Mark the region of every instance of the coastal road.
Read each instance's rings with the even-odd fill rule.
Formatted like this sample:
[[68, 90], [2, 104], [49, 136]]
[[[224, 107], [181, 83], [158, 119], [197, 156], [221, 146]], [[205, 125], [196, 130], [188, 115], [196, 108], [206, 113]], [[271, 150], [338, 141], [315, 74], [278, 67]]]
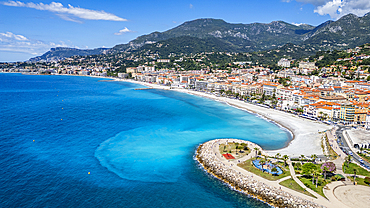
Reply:
[[[352, 151], [351, 149], [355, 147], [350, 148], [350, 143], [349, 145], [345, 138], [344, 137], [343, 132], [349, 128], [347, 127], [341, 126], [337, 126], [339, 127], [336, 131], [336, 135], [338, 139], [337, 139], [339, 147], [348, 155], [350, 150], [353, 154], [352, 158], [359, 164], [361, 164], [360, 161], [361, 157], [357, 155], [357, 153]], [[364, 160], [365, 161], [363, 161], [366, 166], [370, 167], [370, 163]]]

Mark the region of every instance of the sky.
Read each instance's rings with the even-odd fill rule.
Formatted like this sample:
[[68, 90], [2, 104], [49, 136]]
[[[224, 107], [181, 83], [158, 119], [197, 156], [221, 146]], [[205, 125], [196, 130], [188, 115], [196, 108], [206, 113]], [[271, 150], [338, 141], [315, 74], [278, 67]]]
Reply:
[[336, 20], [345, 15], [351, 13], [362, 16], [370, 11], [370, 0], [230, 0], [226, 1], [220, 0], [174, 0], [170, 1], [162, 0], [102, 0], [58, 0], [54, 1], [38, 0], [0, 1], [0, 62], [26, 61], [30, 58], [41, 55], [54, 47], [68, 47], [86, 49], [105, 47], [109, 48], [119, 44], [127, 43], [139, 36], [157, 31], [162, 32], [175, 27], [185, 22], [201, 18], [211, 18], [222, 19], [230, 23], [268, 23], [279, 20], [295, 24], [305, 23], [316, 26], [328, 20]]

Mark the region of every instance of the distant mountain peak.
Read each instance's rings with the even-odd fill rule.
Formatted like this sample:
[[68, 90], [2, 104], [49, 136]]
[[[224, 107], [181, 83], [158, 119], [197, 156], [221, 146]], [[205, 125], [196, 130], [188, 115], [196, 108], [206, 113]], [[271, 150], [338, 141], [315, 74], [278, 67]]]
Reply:
[[[187, 21], [169, 30], [162, 32], [153, 32], [149, 34], [140, 36], [126, 44], [119, 44], [110, 49], [90, 50], [72, 49], [59, 47], [52, 49], [47, 53], [42, 56], [36, 58], [33, 60], [51, 60], [59, 59], [74, 55], [94, 54], [99, 54], [104, 53], [111, 54], [136, 51], [144, 46], [163, 41], [169, 40], [170, 48], [175, 50], [190, 51], [182, 49], [188, 45], [195, 50], [204, 49], [216, 49], [230, 51], [248, 52], [269, 50], [290, 43], [303, 46], [308, 46], [307, 51], [341, 49], [345, 47], [351, 47], [370, 42], [370, 12], [361, 17], [351, 14], [344, 16], [336, 21], [327, 21], [316, 27], [306, 24], [300, 24], [288, 23], [280, 20], [267, 23], [253, 23], [249, 24], [235, 23], [228, 23], [221, 19], [203, 18]], [[193, 43], [198, 43], [201, 47], [196, 47]], [[180, 45], [184, 47], [176, 47], [176, 42]], [[208, 40], [210, 44], [204, 42]], [[171, 52], [176, 53], [176, 51]]]

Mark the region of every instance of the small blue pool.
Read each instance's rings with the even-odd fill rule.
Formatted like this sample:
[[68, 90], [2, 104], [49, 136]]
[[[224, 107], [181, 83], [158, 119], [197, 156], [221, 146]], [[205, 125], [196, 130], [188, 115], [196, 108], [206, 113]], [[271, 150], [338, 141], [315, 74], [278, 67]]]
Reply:
[[[260, 160], [256, 159], [257, 160], [253, 160], [252, 162], [254, 165], [256, 167], [261, 170], [261, 171], [270, 173], [271, 174], [279, 175], [283, 173], [283, 172], [280, 167], [277, 166], [271, 163], [267, 162], [260, 164]], [[277, 171], [275, 172], [271, 171], [272, 167], [273, 168], [276, 167]]]

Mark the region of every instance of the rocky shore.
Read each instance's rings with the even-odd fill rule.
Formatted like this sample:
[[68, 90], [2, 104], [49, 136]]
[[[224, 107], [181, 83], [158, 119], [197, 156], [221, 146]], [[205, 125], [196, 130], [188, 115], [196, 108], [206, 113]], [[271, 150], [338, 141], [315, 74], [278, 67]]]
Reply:
[[196, 157], [197, 161], [201, 164], [206, 171], [214, 176], [220, 180], [228, 184], [236, 190], [248, 195], [256, 198], [274, 207], [305, 207], [309, 208], [324, 207], [312, 202], [293, 195], [274, 187], [268, 185], [243, 174], [231, 168], [231, 166], [222, 162], [215, 152], [213, 149], [217, 147], [217, 150], [220, 144], [224, 144], [232, 142], [243, 143], [251, 143], [243, 140], [233, 139], [215, 139], [217, 140], [212, 140], [200, 145], [196, 152]]

